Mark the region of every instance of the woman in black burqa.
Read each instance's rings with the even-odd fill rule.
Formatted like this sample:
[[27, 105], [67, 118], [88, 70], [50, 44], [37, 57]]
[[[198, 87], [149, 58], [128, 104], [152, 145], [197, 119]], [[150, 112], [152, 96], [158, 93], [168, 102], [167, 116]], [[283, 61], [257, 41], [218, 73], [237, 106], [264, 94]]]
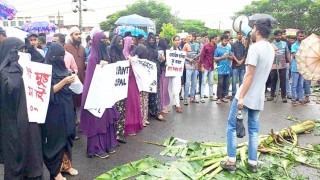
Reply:
[[157, 67], [157, 93], [150, 93], [149, 96], [149, 111], [150, 115], [156, 118], [157, 120], [164, 121], [164, 117], [161, 115], [160, 98], [160, 75], [161, 71], [160, 70], [161, 60], [165, 60], [163, 59], [160, 60], [158, 54], [158, 48], [156, 42], [156, 38], [154, 34], [153, 33], [149, 33], [148, 38], [147, 36], [146, 46], [148, 50], [149, 54], [148, 59], [149, 60], [155, 63]]
[[0, 81], [0, 90], [1, 94], [0, 101], [0, 122], [1, 126], [0, 130], [2, 138], [2, 145], [0, 149], [2, 149], [0, 160], [4, 165], [4, 179], [7, 180], [22, 180], [20, 179], [38, 180], [42, 179], [43, 169], [43, 165], [40, 130], [38, 124], [36, 123], [29, 122], [27, 111], [26, 97], [23, 79], [22, 80], [23, 69], [18, 63], [19, 57], [18, 52], [25, 49], [24, 42], [17, 38], [9, 37], [2, 43], [0, 51], [0, 72], [1, 76]]
[[61, 174], [61, 172], [65, 172], [71, 175], [77, 175], [78, 171], [72, 168], [72, 152], [73, 142], [75, 135], [75, 118], [73, 100], [73, 92], [69, 89], [69, 85], [76, 79], [70, 73], [66, 67], [64, 61], [65, 49], [61, 44], [53, 42], [50, 47], [45, 60], [46, 63], [52, 65], [52, 77], [50, 98], [48, 110], [45, 124], [41, 125], [42, 137], [42, 143], [44, 162], [50, 173], [50, 179], [62, 180], [65, 179]]

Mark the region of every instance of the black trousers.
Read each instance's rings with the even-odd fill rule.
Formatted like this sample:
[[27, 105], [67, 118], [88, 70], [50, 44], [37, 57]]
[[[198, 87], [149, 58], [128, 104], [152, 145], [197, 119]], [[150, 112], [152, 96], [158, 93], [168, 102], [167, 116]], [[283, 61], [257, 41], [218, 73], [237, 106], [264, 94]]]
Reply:
[[[286, 98], [286, 70], [285, 68], [283, 69], [279, 69], [280, 83], [281, 92], [281, 96], [282, 98]], [[277, 70], [276, 69], [272, 69], [270, 74], [271, 78], [271, 97], [274, 97], [275, 96], [275, 92], [278, 78]]]
[[223, 98], [227, 95], [226, 92], [227, 92], [226, 90], [228, 86], [230, 77], [229, 78], [229, 74], [220, 74], [222, 75], [218, 75], [218, 80], [217, 95], [218, 99], [222, 99]]

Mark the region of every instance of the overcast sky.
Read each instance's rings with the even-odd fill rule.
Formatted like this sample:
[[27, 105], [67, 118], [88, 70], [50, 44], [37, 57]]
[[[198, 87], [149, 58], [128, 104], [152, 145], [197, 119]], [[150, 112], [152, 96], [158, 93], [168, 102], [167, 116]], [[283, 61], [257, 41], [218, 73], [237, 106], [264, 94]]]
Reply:
[[[204, 21], [208, 27], [214, 28], [218, 28], [220, 23], [220, 28], [231, 28], [232, 22], [230, 18], [234, 12], [241, 10], [246, 5], [250, 4], [253, 0], [194, 0], [190, 1], [182, 0], [157, 0], [166, 4], [172, 8], [172, 13], [177, 13], [180, 18], [185, 19], [198, 19]], [[64, 16], [65, 24], [78, 24], [78, 14], [72, 13], [72, 0], [10, 0], [9, 2], [15, 6], [18, 11], [17, 16], [30, 16], [40, 20], [49, 15], [57, 15], [59, 10], [62, 16]], [[107, 15], [110, 15], [118, 10], [125, 9], [127, 5], [133, 4], [137, 0], [88, 0], [82, 3], [94, 11], [84, 12], [83, 15], [83, 21], [85, 25], [97, 26], [99, 22], [103, 21]]]

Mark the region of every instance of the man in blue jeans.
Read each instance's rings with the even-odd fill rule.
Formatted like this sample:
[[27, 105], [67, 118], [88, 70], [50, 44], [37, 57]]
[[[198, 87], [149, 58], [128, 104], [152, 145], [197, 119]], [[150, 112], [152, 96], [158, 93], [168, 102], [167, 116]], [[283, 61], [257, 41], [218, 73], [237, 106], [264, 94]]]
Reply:
[[275, 50], [268, 40], [268, 37], [271, 31], [271, 23], [270, 19], [260, 19], [255, 22], [252, 32], [252, 39], [255, 43], [250, 46], [246, 60], [246, 72], [243, 83], [239, 89], [232, 103], [228, 119], [227, 130], [227, 143], [228, 161], [221, 161], [220, 165], [224, 169], [233, 172], [236, 170], [236, 155], [237, 143], [236, 128], [237, 120], [236, 118], [238, 109], [243, 109], [244, 113], [248, 113], [248, 123], [249, 139], [248, 156], [249, 170], [252, 172], [257, 172], [257, 158], [258, 146], [259, 124], [260, 111], [262, 111], [264, 107], [265, 89], [265, 84], [271, 70], [273, 60], [275, 56]]
[[218, 74], [218, 78], [217, 97], [217, 104], [221, 104], [223, 102], [228, 103], [228, 101], [225, 97], [227, 96], [227, 90], [229, 82], [229, 76], [231, 68], [230, 67], [230, 60], [233, 58], [232, 53], [230, 46], [228, 46], [229, 37], [226, 35], [222, 35], [220, 39], [221, 39], [221, 44], [217, 46], [217, 47], [214, 53], [214, 62], [217, 62]]
[[239, 86], [242, 84], [244, 75], [245, 73], [245, 47], [242, 42], [242, 33], [238, 32], [237, 35], [237, 42], [233, 43], [232, 46], [232, 50], [234, 58], [233, 60], [232, 67], [232, 99], [233, 99], [236, 93], [237, 89], [236, 84], [237, 84], [237, 80], [239, 80]]
[[302, 76], [297, 70], [297, 64], [296, 60], [295, 55], [299, 48], [302, 41], [303, 40], [305, 39], [306, 35], [305, 31], [301, 30], [300, 30], [296, 33], [297, 39], [297, 41], [291, 46], [292, 60], [292, 70], [291, 68], [292, 74], [292, 85], [291, 90], [292, 90], [291, 94], [292, 96], [292, 106], [297, 106], [297, 99], [302, 106], [303, 104], [304, 106], [305, 102], [303, 99], [303, 92], [304, 80]]
[[190, 91], [190, 102], [193, 103], [198, 103], [199, 101], [195, 98], [196, 93], [197, 79], [198, 73], [199, 73], [197, 69], [195, 69], [195, 63], [197, 63], [196, 58], [195, 58], [200, 52], [200, 45], [194, 41], [193, 35], [189, 34], [186, 38], [187, 41], [182, 50], [187, 52], [186, 60], [185, 62], [186, 76], [186, 80], [184, 88], [184, 105], [188, 105], [188, 101], [189, 93]]

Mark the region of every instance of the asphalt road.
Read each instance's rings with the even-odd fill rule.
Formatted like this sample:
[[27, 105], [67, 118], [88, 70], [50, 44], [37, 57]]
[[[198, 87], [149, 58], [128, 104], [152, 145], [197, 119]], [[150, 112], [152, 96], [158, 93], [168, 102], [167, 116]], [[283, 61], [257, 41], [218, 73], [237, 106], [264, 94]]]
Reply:
[[[187, 106], [183, 106], [183, 114], [173, 112], [165, 116], [168, 121], [162, 122], [150, 119], [151, 124], [136, 135], [132, 137], [127, 137], [128, 143], [120, 146], [116, 148], [116, 153], [106, 159], [92, 158], [86, 158], [86, 137], [80, 135], [82, 139], [75, 141], [73, 151], [73, 167], [79, 170], [79, 175], [75, 177], [64, 175], [69, 180], [91, 180], [105, 172], [115, 167], [126, 163], [144, 158], [148, 155], [152, 156], [164, 161], [169, 160], [170, 158], [159, 156], [162, 148], [152, 145], [148, 145], [134, 140], [143, 140], [157, 142], [162, 142], [168, 137], [173, 136], [188, 140], [202, 142], [207, 141], [226, 142], [226, 132], [227, 118], [231, 103], [222, 104], [218, 105], [214, 102], [206, 98], [206, 103], [194, 104], [190, 104]], [[270, 129], [278, 130], [294, 124], [284, 118], [288, 115], [303, 119], [315, 119], [320, 118], [320, 106], [312, 102], [306, 106], [292, 107], [290, 103], [284, 104], [279, 101], [278, 103], [268, 102], [265, 103], [265, 110], [261, 113], [260, 126], [260, 134], [266, 134], [270, 132]], [[303, 146], [307, 143], [320, 143], [320, 137], [310, 134], [299, 136], [299, 143]], [[319, 174], [316, 170], [302, 166], [297, 169], [304, 174]], [[239, 143], [249, 140], [247, 135], [244, 139], [239, 139]], [[3, 166], [0, 166], [0, 174], [3, 178]], [[45, 180], [49, 177], [47, 170], [45, 170]], [[310, 179], [318, 179], [314, 176], [310, 175]]]

